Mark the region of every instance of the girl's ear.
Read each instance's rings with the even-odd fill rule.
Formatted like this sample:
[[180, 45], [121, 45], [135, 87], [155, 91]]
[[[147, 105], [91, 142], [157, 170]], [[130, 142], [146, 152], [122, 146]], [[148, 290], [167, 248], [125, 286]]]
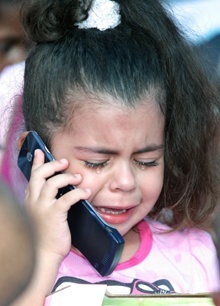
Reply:
[[25, 132], [24, 132], [20, 135], [18, 140], [17, 143], [18, 150], [20, 150], [25, 139], [29, 132], [27, 131]]

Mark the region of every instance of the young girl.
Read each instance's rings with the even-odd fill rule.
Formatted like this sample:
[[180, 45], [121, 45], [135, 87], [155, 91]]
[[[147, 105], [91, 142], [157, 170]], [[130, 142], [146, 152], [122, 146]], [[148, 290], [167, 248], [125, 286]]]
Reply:
[[[44, 164], [44, 153], [36, 149], [31, 177], [26, 193], [26, 206], [36, 224], [39, 241], [37, 266], [35, 276], [19, 305], [43, 305], [48, 294], [66, 283], [106, 283], [110, 291], [117, 288], [117, 293], [189, 293], [210, 292], [218, 287], [218, 273], [216, 252], [210, 235], [205, 230], [209, 229], [211, 217], [217, 204], [219, 182], [218, 143], [219, 105], [214, 88], [203, 72], [186, 42], [169, 16], [157, 0], [118, 0], [72, 1], [29, 0], [23, 8], [23, 21], [28, 34], [36, 44], [26, 60], [23, 109], [26, 131], [36, 130], [55, 157], [55, 161]], [[102, 278], [72, 244], [67, 221], [67, 212], [79, 199], [88, 199], [103, 219], [115, 227], [124, 238], [125, 244], [120, 262], [111, 275]], [[56, 200], [57, 190], [69, 184], [79, 187]], [[19, 139], [19, 148], [28, 133], [24, 132]], [[53, 176], [57, 171], [64, 171], [61, 175]]]

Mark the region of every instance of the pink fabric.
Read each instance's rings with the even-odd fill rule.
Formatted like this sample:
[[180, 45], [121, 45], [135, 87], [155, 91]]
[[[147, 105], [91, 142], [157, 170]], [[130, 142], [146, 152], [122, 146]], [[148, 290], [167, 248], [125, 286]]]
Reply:
[[17, 165], [17, 160], [19, 152], [17, 146], [17, 141], [20, 134], [23, 130], [23, 125], [22, 102], [22, 96], [20, 95], [17, 99], [14, 105], [14, 111], [11, 118], [11, 121], [7, 135], [6, 147], [3, 154], [1, 163], [0, 172], [1, 176], [4, 180], [9, 186], [11, 190], [17, 198], [18, 202], [23, 203], [25, 193], [25, 189], [27, 184], [26, 180]]
[[16, 144], [14, 142], [16, 133], [19, 126], [23, 120], [23, 116], [21, 110], [22, 101], [22, 97], [20, 96], [17, 101], [14, 108], [14, 112], [11, 120], [11, 124], [9, 128], [5, 153], [4, 153], [2, 161], [1, 173], [2, 175], [8, 183], [10, 185], [12, 184], [11, 169], [11, 153], [13, 148]]
[[24, 190], [26, 187], [26, 183], [20, 171], [17, 166], [17, 158], [18, 154], [17, 145], [17, 140], [23, 128], [23, 118], [21, 109], [22, 99], [23, 85], [25, 62], [21, 62], [14, 65], [6, 67], [0, 74], [0, 120], [1, 124], [0, 133], [0, 177], [7, 182], [9, 186], [14, 193], [18, 201], [22, 203], [24, 198]]
[[104, 283], [108, 285], [108, 290], [113, 293], [121, 294], [160, 293], [197, 293], [210, 292], [219, 287], [219, 282], [218, 263], [215, 248], [211, 236], [206, 232], [200, 230], [194, 229], [177, 232], [162, 234], [163, 231], [168, 229], [168, 227], [160, 223], [147, 219], [138, 225], [141, 242], [139, 249], [133, 257], [126, 262], [118, 264], [115, 270], [111, 275], [104, 277], [99, 276], [96, 272], [84, 258], [71, 251], [61, 265], [55, 286], [55, 290], [65, 286], [70, 283]]
[[0, 74], [0, 120], [1, 124], [0, 135], [0, 146], [4, 147], [5, 145], [6, 137], [8, 132], [10, 121], [14, 107], [18, 96], [20, 96], [23, 90], [23, 84], [25, 63], [21, 62], [10, 66], [5, 67], [3, 71]]

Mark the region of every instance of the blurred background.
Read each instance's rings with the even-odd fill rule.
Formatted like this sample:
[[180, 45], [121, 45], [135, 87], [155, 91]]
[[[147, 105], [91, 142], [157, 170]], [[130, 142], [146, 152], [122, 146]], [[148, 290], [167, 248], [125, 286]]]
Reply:
[[171, 11], [174, 17], [180, 25], [181, 29], [185, 32], [191, 42], [197, 46], [205, 56], [208, 62], [211, 73], [216, 74], [216, 76], [220, 77], [220, 0], [162, 0], [161, 2]]
[[22, 0], [0, 0], [0, 73], [7, 65], [11, 65], [25, 59], [29, 46], [29, 42], [23, 30], [21, 23], [20, 24], [19, 12]]
[[[179, 23], [181, 27], [187, 34], [190, 40], [195, 43], [206, 53], [207, 57], [214, 66], [216, 72], [220, 73], [219, 55], [220, 43], [220, 0], [160, 0], [172, 13]], [[23, 0], [0, 0], [0, 73], [7, 66], [24, 60], [27, 54], [30, 44], [22, 28], [19, 18], [19, 11]]]

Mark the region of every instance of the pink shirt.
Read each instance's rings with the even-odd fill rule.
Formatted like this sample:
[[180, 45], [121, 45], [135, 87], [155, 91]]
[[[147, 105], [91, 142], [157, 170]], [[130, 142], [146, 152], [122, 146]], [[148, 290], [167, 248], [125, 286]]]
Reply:
[[161, 234], [162, 230], [168, 230], [167, 226], [152, 220], [148, 219], [139, 223], [138, 227], [141, 241], [139, 249], [131, 259], [118, 265], [113, 273], [106, 277], [100, 277], [83, 256], [81, 256], [72, 251], [70, 252], [61, 265], [54, 290], [64, 286], [68, 283], [81, 283], [104, 284], [108, 284], [108, 291], [119, 294], [149, 294], [180, 293], [197, 293], [210, 292], [218, 288], [219, 283], [218, 264], [215, 248], [211, 237], [208, 233], [201, 230], [191, 229], [171, 233]]

